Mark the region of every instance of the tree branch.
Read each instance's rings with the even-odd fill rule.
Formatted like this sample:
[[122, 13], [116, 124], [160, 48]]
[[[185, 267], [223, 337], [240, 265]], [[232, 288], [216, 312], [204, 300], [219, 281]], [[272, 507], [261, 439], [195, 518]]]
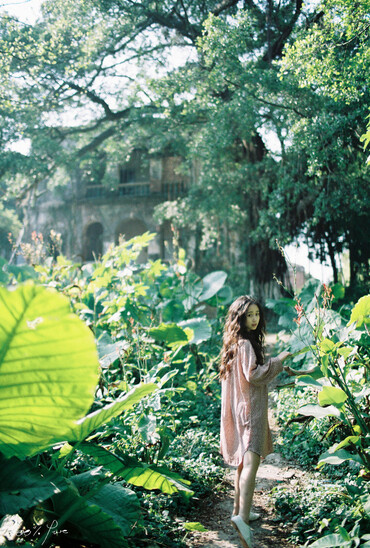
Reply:
[[217, 16], [221, 13], [229, 8], [234, 6], [238, 4], [238, 0], [223, 0], [210, 12]]
[[107, 119], [115, 119], [115, 113], [111, 109], [106, 101], [97, 95], [96, 93], [74, 83], [69, 81], [65, 83], [72, 89], [84, 95], [90, 99], [94, 103], [102, 106], [105, 113]]
[[95, 137], [92, 141], [83, 147], [78, 150], [76, 154], [76, 155], [79, 159], [89, 152], [97, 148], [100, 144], [113, 135], [117, 130], [116, 126], [111, 126], [111, 127], [107, 129]]
[[[269, 106], [275, 107], [276, 108], [280, 108], [284, 110], [287, 110], [295, 112], [298, 115], [303, 118], [307, 118], [307, 115], [301, 112], [296, 108], [291, 106], [281, 104], [266, 100], [260, 97], [253, 93], [249, 92], [247, 92], [248, 95], [260, 102]], [[230, 84], [236, 88], [241, 89], [242, 89], [242, 86], [236, 83], [225, 77], [224, 76], [224, 81], [229, 84]]]
[[[135, 2], [130, 2], [134, 7], [139, 9], [149, 20], [163, 27], [178, 31], [183, 36], [185, 36], [193, 42], [202, 34], [202, 24], [191, 23], [183, 2], [181, 0], [181, 4], [185, 15], [179, 14], [174, 6], [169, 12], [161, 12], [157, 10], [152, 10], [147, 8], [142, 4]], [[238, 0], [221, 0], [211, 12], [212, 13], [217, 16], [228, 9], [237, 5]]]
[[302, 9], [303, 4], [303, 0], [296, 0], [296, 6], [295, 11], [293, 16], [289, 22], [278, 37], [273, 43], [267, 50], [262, 58], [263, 62], [270, 62], [275, 59], [281, 56], [283, 48], [295, 25], [298, 19]]
[[[94, 137], [88, 144], [78, 150], [76, 154], [77, 157], [81, 157], [98, 147], [102, 143], [116, 132], [118, 131], [118, 126], [113, 125]], [[101, 119], [95, 124], [93, 126], [81, 129], [76, 128], [73, 133], [86, 133], [95, 129], [100, 125], [107, 121], [117, 121], [125, 118], [127, 119], [125, 123], [129, 124], [136, 120], [128, 120], [130, 114], [133, 112], [139, 110], [135, 107], [129, 107], [121, 111], [113, 113], [113, 118], [105, 118]], [[146, 114], [148, 110], [159, 110], [157, 107], [148, 105], [141, 109], [140, 113], [142, 116]]]

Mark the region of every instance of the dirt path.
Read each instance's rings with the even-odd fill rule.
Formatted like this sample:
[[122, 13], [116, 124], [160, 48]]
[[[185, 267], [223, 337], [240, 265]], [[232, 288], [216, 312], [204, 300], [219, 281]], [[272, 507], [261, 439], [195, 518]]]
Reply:
[[[258, 470], [256, 488], [253, 503], [253, 510], [261, 514], [261, 519], [251, 524], [254, 537], [254, 548], [292, 548], [296, 545], [288, 541], [290, 530], [282, 523], [277, 520], [270, 494], [272, 489], [278, 485], [288, 488], [299, 481], [305, 473], [287, 461], [278, 453], [273, 453], [262, 462]], [[226, 475], [226, 493], [201, 502], [199, 508], [196, 509], [196, 521], [200, 522], [208, 531], [200, 533], [194, 533], [189, 540], [189, 546], [194, 546], [200, 548], [240, 548], [241, 546], [238, 535], [231, 525], [230, 520], [233, 504], [233, 488], [234, 470], [230, 469]], [[274, 438], [277, 434], [278, 427], [273, 413], [270, 409], [269, 414], [270, 425]], [[271, 339], [267, 342], [271, 348], [275, 342]]]
[[[296, 545], [288, 541], [290, 530], [282, 523], [277, 521], [270, 495], [271, 490], [278, 485], [288, 488], [292, 483], [296, 483], [303, 475], [302, 471], [292, 466], [277, 453], [268, 456], [261, 464], [258, 472], [253, 509], [261, 514], [261, 519], [251, 524], [254, 536], [254, 548], [292, 548]], [[203, 502], [197, 510], [197, 520], [206, 528], [207, 532], [195, 533], [189, 541], [189, 546], [194, 546], [200, 548], [241, 548], [238, 535], [231, 525], [230, 520], [233, 504], [233, 484], [234, 470], [228, 470], [226, 478], [227, 489], [225, 494]]]

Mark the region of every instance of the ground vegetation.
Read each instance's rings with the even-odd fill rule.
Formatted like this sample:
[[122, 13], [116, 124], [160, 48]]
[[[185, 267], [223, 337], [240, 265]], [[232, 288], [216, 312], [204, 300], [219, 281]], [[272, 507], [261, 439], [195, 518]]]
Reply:
[[[26, 248], [29, 266], [2, 265], [0, 297], [2, 301], [0, 374], [1, 528], [4, 543], [33, 546], [145, 546], [149, 543], [171, 547], [191, 545], [193, 534], [200, 534], [206, 528], [198, 518], [210, 502], [224, 495], [226, 472], [219, 454], [220, 387], [217, 368], [225, 312], [234, 295], [224, 271], [215, 271], [201, 278], [190, 269], [185, 253], [181, 248], [171, 265], [156, 261], [141, 266], [135, 261], [153, 235], [147, 234], [110, 249], [99, 262], [77, 266], [62, 256], [55, 259], [48, 253], [41, 235], [34, 239], [34, 246]], [[275, 489], [272, 495], [279, 520], [290, 520], [291, 542], [303, 546], [366, 546], [369, 517], [369, 445], [368, 441], [369, 369], [369, 296], [364, 296], [356, 303], [346, 302], [343, 286], [328, 287], [312, 281], [293, 298], [267, 302], [279, 314], [279, 327], [292, 332], [288, 341], [281, 332], [280, 337], [295, 355], [291, 370], [297, 380], [286, 374], [276, 400], [276, 414], [281, 423], [279, 451], [305, 473], [302, 483]]]

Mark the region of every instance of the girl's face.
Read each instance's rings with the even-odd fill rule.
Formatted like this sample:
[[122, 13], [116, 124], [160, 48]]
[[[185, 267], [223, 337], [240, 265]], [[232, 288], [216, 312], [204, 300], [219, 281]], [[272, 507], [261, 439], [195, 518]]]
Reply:
[[248, 331], [254, 331], [258, 326], [260, 319], [260, 314], [259, 307], [255, 304], [251, 304], [248, 309], [246, 313], [246, 322], [245, 324]]

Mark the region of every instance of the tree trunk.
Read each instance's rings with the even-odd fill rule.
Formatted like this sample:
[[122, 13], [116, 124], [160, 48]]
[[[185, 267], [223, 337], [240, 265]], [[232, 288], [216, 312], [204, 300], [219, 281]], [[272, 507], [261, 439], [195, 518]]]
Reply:
[[333, 244], [327, 236], [326, 240], [328, 252], [333, 272], [333, 279], [334, 283], [338, 283], [338, 270], [335, 258], [335, 250]]
[[[265, 199], [263, 195], [257, 179], [254, 184], [243, 193], [244, 201], [244, 210], [247, 211], [247, 225], [245, 228], [245, 242], [247, 262], [247, 271], [250, 277], [250, 287], [253, 292], [255, 297], [263, 302], [267, 297], [276, 296], [280, 291], [280, 287], [274, 279], [274, 275], [279, 280], [284, 280], [287, 272], [287, 266], [284, 258], [279, 250], [271, 247], [270, 239], [268, 236], [260, 238], [257, 241], [250, 236], [258, 228], [260, 219], [260, 212], [266, 209]], [[266, 149], [263, 141], [257, 132], [249, 142], [243, 141], [245, 152], [246, 161], [257, 166], [260, 165], [259, 170], [262, 178], [264, 167], [263, 162], [266, 153]]]

